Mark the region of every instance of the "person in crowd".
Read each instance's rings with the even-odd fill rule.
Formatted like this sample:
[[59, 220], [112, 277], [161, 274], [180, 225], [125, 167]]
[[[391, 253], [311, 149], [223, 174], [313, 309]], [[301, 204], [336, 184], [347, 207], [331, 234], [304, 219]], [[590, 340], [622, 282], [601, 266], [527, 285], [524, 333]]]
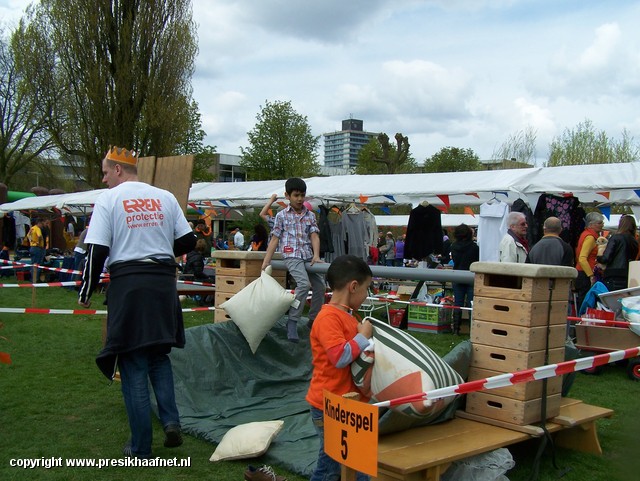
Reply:
[[186, 261], [183, 268], [183, 273], [193, 275], [193, 279], [197, 281], [211, 281], [210, 277], [206, 275], [204, 271], [205, 263], [205, 258], [207, 254], [207, 247], [206, 242], [202, 239], [198, 239], [193, 250], [186, 254]]
[[262, 223], [259, 223], [254, 226], [254, 234], [251, 239], [250, 244], [250, 250], [255, 251], [266, 251], [268, 243], [268, 235], [267, 231], [265, 227]]
[[636, 222], [634, 217], [630, 215], [623, 215], [619, 222], [617, 232], [609, 238], [605, 249], [603, 255], [597, 257], [597, 262], [601, 263], [605, 265], [603, 276], [603, 281], [609, 291], [624, 289], [628, 287], [629, 263], [637, 258], [639, 245], [636, 238], [637, 230]]
[[390, 231], [386, 233], [385, 244], [379, 249], [381, 254], [383, 254], [385, 259], [385, 265], [390, 267], [394, 265], [395, 259], [395, 241], [393, 235]]
[[277, 194], [272, 194], [272, 195], [265, 205], [264, 205], [259, 214], [262, 219], [266, 222], [270, 232], [273, 229], [275, 221], [275, 216], [272, 215], [271, 208], [274, 202], [277, 200], [278, 196]]
[[[82, 231], [74, 248], [74, 270], [78, 271], [82, 271], [84, 267], [87, 246], [85, 242], [89, 224], [88, 222], [87, 225], [83, 231]], [[74, 275], [74, 279], [78, 279], [82, 276], [77, 274]]]
[[524, 263], [529, 249], [528, 242], [526, 236], [528, 226], [525, 215], [520, 212], [510, 212], [507, 217], [507, 224], [508, 228], [507, 232], [501, 240], [499, 250], [499, 258], [500, 262], [511, 262]]
[[274, 226], [262, 266], [263, 271], [269, 265], [275, 251], [279, 248], [288, 271], [296, 282], [295, 295], [298, 304], [289, 309], [287, 328], [287, 335], [290, 342], [299, 342], [297, 326], [302, 314], [310, 288], [312, 292], [311, 306], [308, 312], [310, 327], [324, 302], [325, 286], [322, 274], [307, 272], [305, 263], [314, 264], [320, 262], [320, 247], [319, 230], [315, 215], [304, 206], [307, 186], [303, 179], [297, 178], [289, 178], [285, 184], [285, 198], [289, 201], [289, 205], [277, 213]]
[[[175, 258], [192, 250], [196, 243], [196, 237], [190, 228], [178, 202], [172, 193], [138, 181], [137, 172], [138, 155], [124, 148], [113, 147], [106, 154], [102, 162], [103, 182], [109, 187], [95, 202], [90, 228], [85, 239], [87, 246], [87, 259], [77, 303], [88, 308], [107, 257], [110, 279], [107, 300], [108, 308], [106, 342], [95, 362], [108, 379], [114, 379], [117, 366], [120, 373], [122, 392], [128, 418], [131, 437], [124, 446], [123, 455], [149, 459], [152, 455], [152, 437], [153, 431], [149, 385], [153, 388], [161, 424], [165, 434], [164, 447], [176, 447], [182, 444], [181, 426], [175, 399], [173, 375], [169, 353], [173, 347], [182, 348], [186, 343], [181, 307], [177, 293]], [[144, 215], [140, 215], [140, 209], [144, 209]]]
[[448, 265], [451, 259], [450, 257], [451, 247], [452, 242], [449, 237], [447, 230], [443, 228], [443, 252], [441, 256], [441, 265]]
[[562, 266], [573, 267], [575, 264], [573, 251], [570, 245], [559, 237], [562, 231], [561, 219], [555, 217], [548, 217], [543, 224], [543, 236], [530, 250], [527, 256], [526, 263]]
[[395, 243], [395, 259], [394, 266], [399, 267], [403, 266], [404, 255], [405, 235], [403, 234], [398, 237]]
[[217, 237], [216, 238], [216, 249], [223, 250], [228, 250], [228, 243], [225, 241], [222, 233], [219, 233]]
[[244, 237], [239, 227], [236, 227], [233, 231], [233, 241], [235, 249], [239, 250], [243, 250], [245, 242]]
[[[11, 260], [10, 259], [9, 252], [10, 252], [10, 248], [9, 244], [6, 240], [3, 244], [2, 250], [0, 252], [0, 259], [7, 261]], [[0, 270], [0, 277], [10, 277], [12, 274], [12, 269], [4, 269]], [[0, 266], [8, 266], [8, 264], [0, 264]]]
[[376, 241], [376, 246], [378, 250], [378, 259], [377, 264], [380, 265], [386, 265], [386, 257], [382, 251], [381, 249], [386, 245], [386, 240], [385, 236], [382, 232], [378, 232], [377, 243]]
[[[371, 269], [362, 258], [351, 255], [344, 255], [336, 258], [329, 267], [327, 273], [327, 280], [332, 292], [331, 302], [323, 305], [311, 329], [310, 340], [313, 368], [312, 376], [306, 399], [310, 405], [311, 417], [320, 441], [320, 447], [316, 465], [310, 481], [338, 480], [340, 476], [341, 465], [325, 453], [323, 420], [324, 394], [325, 390], [338, 395], [359, 391], [352, 378], [350, 365], [369, 345], [373, 332], [373, 326], [367, 319], [362, 323], [357, 315], [357, 311], [367, 296], [372, 277]], [[365, 481], [370, 478], [362, 473], [358, 473], [356, 479], [360, 481]], [[368, 398], [360, 392], [360, 401], [367, 402]]]
[[585, 228], [579, 238], [575, 253], [576, 261], [576, 267], [578, 274], [574, 285], [576, 293], [576, 310], [579, 310], [586, 295], [590, 288], [597, 281], [594, 270], [597, 260], [597, 246], [596, 242], [604, 226], [604, 216], [598, 212], [589, 212], [585, 218]]
[[204, 219], [200, 219], [196, 224], [195, 229], [195, 234], [197, 239], [201, 239], [205, 241], [207, 251], [210, 252], [211, 248], [211, 237], [212, 231], [211, 227], [207, 225]]
[[[469, 270], [471, 264], [479, 260], [479, 247], [473, 239], [473, 230], [467, 225], [463, 223], [458, 226], [454, 229], [454, 237], [455, 241], [451, 244], [451, 257], [453, 261], [454, 270]], [[473, 298], [473, 285], [460, 283], [453, 283], [454, 305], [459, 308], [464, 307], [469, 307]], [[453, 328], [454, 334], [459, 335], [462, 317], [462, 313], [461, 309], [453, 309]]]
[[[45, 224], [44, 220], [40, 218], [36, 218], [32, 226], [27, 235], [29, 242], [29, 252], [32, 265], [42, 265], [45, 259], [46, 251], [46, 240], [43, 231]], [[40, 279], [40, 269], [33, 267], [32, 271], [33, 275], [32, 282], [37, 283]]]

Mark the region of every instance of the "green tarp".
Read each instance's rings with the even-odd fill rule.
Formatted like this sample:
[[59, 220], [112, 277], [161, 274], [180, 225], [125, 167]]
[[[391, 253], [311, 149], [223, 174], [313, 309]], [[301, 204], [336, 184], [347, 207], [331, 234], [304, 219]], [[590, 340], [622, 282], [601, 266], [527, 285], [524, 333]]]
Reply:
[[285, 319], [284, 317], [267, 334], [254, 355], [234, 322], [215, 323], [186, 329], [186, 345], [184, 349], [174, 349], [171, 354], [175, 381], [176, 399], [183, 429], [186, 433], [217, 444], [231, 427], [250, 422], [282, 419], [286, 423], [260, 462], [280, 466], [304, 476], [310, 476], [316, 461], [319, 444], [309, 413], [309, 405], [304, 399], [311, 376], [312, 368], [308, 327], [299, 325], [300, 343], [287, 342]]

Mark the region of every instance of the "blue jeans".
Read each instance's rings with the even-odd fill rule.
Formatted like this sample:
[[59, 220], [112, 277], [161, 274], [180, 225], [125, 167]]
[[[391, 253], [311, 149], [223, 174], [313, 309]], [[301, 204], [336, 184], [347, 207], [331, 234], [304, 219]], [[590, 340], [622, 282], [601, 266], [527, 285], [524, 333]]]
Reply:
[[454, 305], [460, 307], [469, 307], [473, 298], [473, 294], [474, 290], [473, 285], [457, 283], [453, 283], [452, 285], [454, 297]]
[[[31, 246], [29, 251], [32, 264], [37, 264], [42, 265], [45, 257], [46, 251], [43, 247]], [[35, 278], [31, 280], [33, 284], [39, 282], [39, 269], [33, 267], [32, 271]]]
[[[312, 475], [309, 481], [339, 481], [341, 474], [341, 465], [336, 461], [327, 455], [324, 451], [324, 438], [323, 415], [323, 411], [311, 406], [311, 417], [320, 440], [320, 448], [316, 466]], [[357, 472], [356, 477], [357, 481], [369, 481], [370, 477], [363, 473]]]
[[152, 432], [152, 426], [149, 384], [150, 379], [157, 402], [160, 420], [164, 429], [170, 425], [180, 425], [178, 412], [175, 400], [174, 384], [171, 363], [169, 357], [157, 348], [151, 347], [118, 355], [118, 366], [120, 371], [123, 397], [128, 417], [131, 434], [131, 445], [133, 454], [142, 458], [151, 456]]

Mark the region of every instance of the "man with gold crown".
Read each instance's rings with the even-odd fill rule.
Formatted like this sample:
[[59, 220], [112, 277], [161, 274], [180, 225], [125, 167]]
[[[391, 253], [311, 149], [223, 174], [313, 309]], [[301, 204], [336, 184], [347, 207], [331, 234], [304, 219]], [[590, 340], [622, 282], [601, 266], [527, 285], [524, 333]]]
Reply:
[[107, 294], [107, 335], [105, 345], [96, 360], [97, 365], [109, 379], [113, 379], [117, 368], [120, 373], [123, 397], [129, 421], [131, 436], [123, 451], [126, 456], [151, 457], [152, 448], [152, 427], [149, 386], [150, 381], [157, 401], [160, 420], [165, 434], [164, 447], [176, 447], [182, 444], [180, 421], [175, 399], [172, 369], [168, 355], [172, 347], [183, 348], [185, 343], [183, 320], [176, 285], [176, 257], [191, 251], [195, 245], [196, 239], [175, 197], [169, 192], [137, 180], [137, 154], [124, 148], [112, 147], [102, 161], [103, 182], [110, 188], [96, 200], [89, 229], [86, 236], [87, 256], [78, 303], [89, 308], [91, 295], [97, 285], [106, 260], [110, 273], [110, 283]]

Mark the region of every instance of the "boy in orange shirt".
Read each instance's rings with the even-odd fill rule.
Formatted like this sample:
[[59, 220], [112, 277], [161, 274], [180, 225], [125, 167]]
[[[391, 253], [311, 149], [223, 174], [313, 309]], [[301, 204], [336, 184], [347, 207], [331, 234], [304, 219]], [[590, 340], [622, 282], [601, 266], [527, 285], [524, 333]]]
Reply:
[[[320, 446], [318, 460], [310, 481], [336, 480], [340, 478], [340, 464], [328, 456], [324, 451], [323, 400], [323, 389], [339, 395], [358, 391], [352, 379], [350, 365], [369, 345], [369, 340], [373, 333], [373, 325], [368, 321], [360, 322], [356, 312], [366, 298], [372, 278], [372, 273], [368, 265], [360, 258], [349, 254], [335, 259], [328, 268], [326, 279], [333, 292], [331, 302], [323, 305], [312, 326], [310, 337], [313, 361], [313, 373], [306, 399], [311, 404], [311, 417], [320, 439]], [[358, 472], [357, 481], [369, 481], [369, 476]], [[365, 402], [369, 400], [361, 395], [360, 400]]]

